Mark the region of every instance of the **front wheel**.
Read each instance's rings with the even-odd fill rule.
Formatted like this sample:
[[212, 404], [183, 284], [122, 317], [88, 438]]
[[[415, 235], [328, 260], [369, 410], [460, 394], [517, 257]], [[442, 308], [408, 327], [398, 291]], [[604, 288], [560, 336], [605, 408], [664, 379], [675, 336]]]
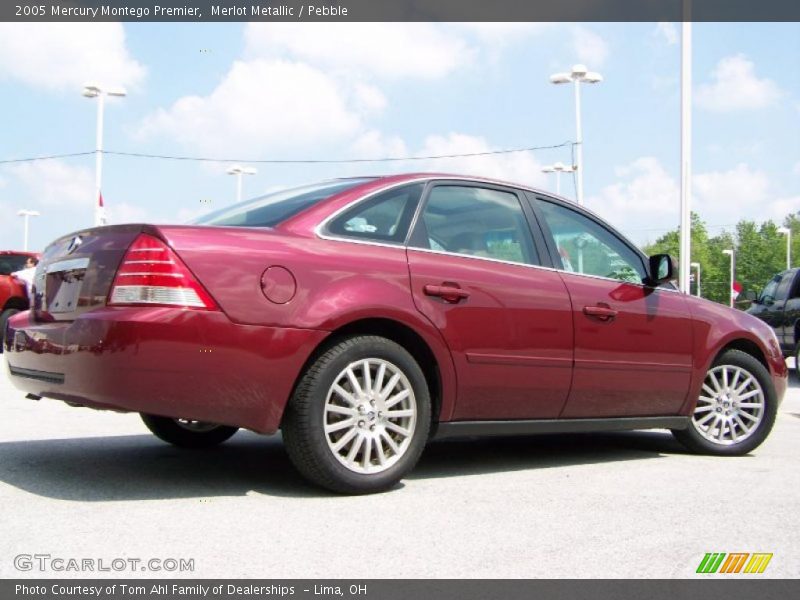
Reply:
[[303, 375], [287, 408], [282, 427], [284, 441], [290, 458], [298, 470], [310, 481], [335, 492], [357, 494], [381, 491], [392, 487], [412, 469], [420, 456], [427, 440], [431, 417], [429, 392], [423, 372], [413, 357], [401, 346], [390, 340], [375, 336], [361, 335], [342, 340], [317, 358]]
[[186, 419], [176, 419], [141, 413], [141, 418], [149, 430], [160, 439], [176, 446], [187, 448], [203, 448], [217, 445], [227, 440], [237, 432], [239, 428]]
[[706, 454], [736, 456], [746, 454], [758, 447], [766, 438], [773, 427], [777, 411], [777, 397], [769, 372], [757, 359], [739, 350], [728, 350], [719, 356], [708, 371], [689, 425], [686, 429], [672, 431], [676, 438], [692, 451]]

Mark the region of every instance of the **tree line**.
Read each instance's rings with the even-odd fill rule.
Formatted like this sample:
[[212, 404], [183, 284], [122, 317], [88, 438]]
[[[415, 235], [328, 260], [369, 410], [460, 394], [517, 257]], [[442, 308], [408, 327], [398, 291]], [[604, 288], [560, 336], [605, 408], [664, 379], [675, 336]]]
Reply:
[[[759, 224], [754, 221], [740, 220], [732, 232], [723, 230], [719, 235], [710, 238], [705, 222], [695, 213], [691, 214], [691, 262], [700, 263], [700, 289], [702, 297], [725, 304], [729, 302], [730, 278], [730, 257], [722, 252], [731, 248], [735, 250], [735, 279], [742, 285], [743, 291], [752, 291], [759, 294], [768, 281], [776, 274], [786, 269], [786, 235], [777, 231], [780, 226], [771, 221], [766, 221]], [[663, 235], [653, 243], [645, 245], [643, 249], [647, 254], [668, 253], [679, 261], [679, 230], [675, 229]], [[800, 262], [800, 212], [786, 216], [782, 225], [791, 231], [791, 253], [792, 267]], [[691, 293], [696, 294], [697, 280], [691, 282]], [[693, 279], [696, 279], [696, 268], [692, 268]], [[743, 304], [743, 293], [739, 298], [739, 303]]]

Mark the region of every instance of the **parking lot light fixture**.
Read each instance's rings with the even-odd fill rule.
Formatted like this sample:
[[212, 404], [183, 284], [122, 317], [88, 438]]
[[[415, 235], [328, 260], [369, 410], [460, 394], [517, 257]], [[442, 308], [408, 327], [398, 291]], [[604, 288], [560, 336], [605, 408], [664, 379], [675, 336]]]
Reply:
[[234, 165], [227, 170], [227, 174], [236, 176], [237, 180], [237, 187], [236, 202], [239, 203], [242, 199], [242, 179], [243, 175], [255, 175], [258, 171], [252, 167], [244, 167], [240, 165]]
[[732, 307], [734, 306], [734, 302], [735, 262], [735, 249], [724, 249], [722, 252], [730, 257], [730, 275], [729, 298], [729, 306]]
[[791, 229], [786, 227], [779, 227], [777, 231], [782, 234], [787, 236], [786, 261], [786, 268], [788, 271], [791, 267]]
[[573, 169], [577, 171], [577, 188], [576, 193], [577, 205], [583, 205], [583, 172], [584, 168], [583, 157], [583, 143], [581, 113], [581, 107], [580, 84], [583, 83], [595, 84], [603, 81], [602, 75], [598, 73], [589, 71], [585, 65], [579, 64], [575, 64], [570, 73], [558, 73], [551, 75], [550, 80], [553, 84], [561, 84], [574, 83], [574, 89], [576, 120], [576, 163]]
[[127, 93], [125, 89], [120, 87], [104, 87], [96, 83], [88, 83], [83, 86], [82, 96], [92, 99], [97, 99], [97, 113], [95, 159], [96, 164], [95, 191], [93, 202], [94, 208], [94, 225], [105, 225], [105, 212], [101, 199], [102, 187], [102, 160], [103, 152], [104, 102], [105, 96], [124, 97]]
[[542, 172], [547, 173], [556, 173], [557, 189], [557, 194], [560, 195], [560, 181], [561, 173], [572, 173], [577, 169], [573, 166], [567, 166], [559, 161], [551, 165], [547, 165], [542, 168]]
[[24, 221], [24, 238], [23, 251], [27, 251], [29, 243], [29, 217], [35, 217], [40, 216], [40, 212], [32, 210], [22, 209], [17, 212], [17, 215], [23, 217]]

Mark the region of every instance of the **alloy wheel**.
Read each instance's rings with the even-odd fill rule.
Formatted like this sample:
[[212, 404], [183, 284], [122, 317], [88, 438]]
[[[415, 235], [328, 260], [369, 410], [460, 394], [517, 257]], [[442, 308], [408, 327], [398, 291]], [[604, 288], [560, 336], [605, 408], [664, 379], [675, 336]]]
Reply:
[[766, 406], [764, 392], [761, 385], [754, 375], [739, 366], [731, 365], [721, 365], [712, 369], [707, 373], [698, 402], [692, 417], [692, 425], [703, 438], [715, 444], [726, 446], [740, 443], [755, 433], [764, 418]]
[[408, 451], [417, 423], [417, 405], [413, 389], [407, 376], [394, 363], [378, 358], [366, 358], [351, 363], [340, 372], [329, 389], [325, 405], [323, 424], [328, 447], [338, 461], [348, 469], [361, 474], [373, 474], [385, 471], [397, 462]]

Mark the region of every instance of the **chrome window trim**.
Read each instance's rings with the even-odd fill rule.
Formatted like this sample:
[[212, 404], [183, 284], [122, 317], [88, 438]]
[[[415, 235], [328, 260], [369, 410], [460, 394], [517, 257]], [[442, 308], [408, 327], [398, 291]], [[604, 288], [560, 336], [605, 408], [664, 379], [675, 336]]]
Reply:
[[[601, 276], [567, 271], [563, 269], [510, 261], [500, 259], [408, 246], [408, 239], [415, 226], [421, 212], [422, 202], [419, 202], [411, 222], [405, 239], [402, 244], [391, 244], [370, 240], [358, 239], [326, 233], [325, 229], [329, 222], [356, 205], [386, 191], [399, 187], [421, 182], [428, 183], [434, 181], [460, 181], [490, 184], [530, 192], [569, 202], [569, 200], [532, 188], [466, 176], [428, 175], [389, 184], [356, 199], [350, 202], [322, 220], [314, 229], [313, 233], [320, 239], [381, 247], [416, 251], [448, 256], [453, 256], [471, 259], [561, 273], [605, 281], [628, 284], [657, 291], [663, 291], [673, 293], [682, 293], [676, 288], [668, 288], [648, 286], [643, 283], [629, 282]], [[586, 211], [597, 218], [603, 225], [608, 227], [618, 236], [613, 226], [593, 212], [581, 206], [580, 210]]]
[[375, 245], [384, 247], [399, 248], [403, 248], [407, 245], [408, 238], [416, 222], [417, 216], [419, 212], [419, 202], [416, 208], [404, 240], [398, 243], [389, 243], [372, 240], [360, 239], [342, 235], [337, 235], [329, 233], [327, 229], [329, 223], [345, 212], [359, 204], [367, 201], [375, 196], [390, 190], [417, 183], [424, 183], [437, 178], [430, 176], [423, 177], [392, 183], [373, 191], [350, 202], [327, 217], [316, 226], [313, 231], [316, 236], [321, 239], [336, 241], [342, 241]]

